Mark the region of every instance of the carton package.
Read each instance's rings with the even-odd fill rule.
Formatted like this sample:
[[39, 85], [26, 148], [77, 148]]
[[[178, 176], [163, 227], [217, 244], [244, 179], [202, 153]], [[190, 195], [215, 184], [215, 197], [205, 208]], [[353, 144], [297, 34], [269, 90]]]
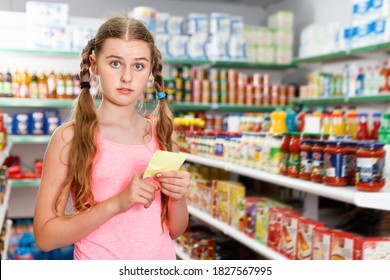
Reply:
[[296, 248], [295, 259], [300, 260], [312, 260], [313, 242], [313, 237], [314, 229], [318, 227], [323, 227], [324, 225], [323, 223], [307, 218], [301, 217], [298, 221]]

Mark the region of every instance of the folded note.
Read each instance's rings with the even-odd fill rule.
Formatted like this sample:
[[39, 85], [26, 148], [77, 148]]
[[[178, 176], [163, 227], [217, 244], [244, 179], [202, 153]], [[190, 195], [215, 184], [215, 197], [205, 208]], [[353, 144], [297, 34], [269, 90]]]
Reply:
[[143, 178], [151, 177], [160, 172], [167, 171], [171, 171], [178, 170], [180, 167], [184, 162], [186, 158], [184, 154], [172, 152], [157, 150], [154, 154], [151, 159], [145, 172], [144, 173]]

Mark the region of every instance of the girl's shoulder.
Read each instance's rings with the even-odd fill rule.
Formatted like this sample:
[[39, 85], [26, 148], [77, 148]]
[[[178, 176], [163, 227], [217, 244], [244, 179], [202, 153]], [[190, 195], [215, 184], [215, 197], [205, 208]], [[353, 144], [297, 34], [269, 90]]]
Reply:
[[73, 139], [74, 133], [74, 124], [72, 121], [61, 124], [55, 131], [54, 131], [51, 138], [51, 142], [59, 143], [69, 143]]

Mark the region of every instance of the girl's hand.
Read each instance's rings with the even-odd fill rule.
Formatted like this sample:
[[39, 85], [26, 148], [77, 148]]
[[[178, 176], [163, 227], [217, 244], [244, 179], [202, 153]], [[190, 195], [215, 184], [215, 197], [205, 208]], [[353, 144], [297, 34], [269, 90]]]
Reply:
[[146, 181], [142, 179], [143, 172], [142, 173], [134, 175], [128, 186], [118, 195], [119, 205], [119, 211], [123, 213], [138, 203], [143, 205], [146, 209], [150, 206], [155, 198], [155, 191], [159, 189], [155, 184]]
[[176, 201], [183, 199], [185, 197], [190, 185], [190, 173], [185, 171], [168, 171], [166, 172], [161, 172], [155, 175], [155, 179], [160, 183], [161, 187], [161, 192]]

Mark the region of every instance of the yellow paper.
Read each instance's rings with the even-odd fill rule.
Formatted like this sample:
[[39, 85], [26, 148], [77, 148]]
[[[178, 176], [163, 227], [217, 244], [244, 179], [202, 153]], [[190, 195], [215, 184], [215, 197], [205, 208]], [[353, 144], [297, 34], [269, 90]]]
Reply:
[[155, 175], [157, 173], [165, 171], [174, 171], [179, 169], [180, 167], [184, 162], [186, 158], [184, 154], [172, 152], [157, 150], [154, 154], [151, 160], [148, 165], [147, 169], [144, 173], [143, 178], [151, 177]]

